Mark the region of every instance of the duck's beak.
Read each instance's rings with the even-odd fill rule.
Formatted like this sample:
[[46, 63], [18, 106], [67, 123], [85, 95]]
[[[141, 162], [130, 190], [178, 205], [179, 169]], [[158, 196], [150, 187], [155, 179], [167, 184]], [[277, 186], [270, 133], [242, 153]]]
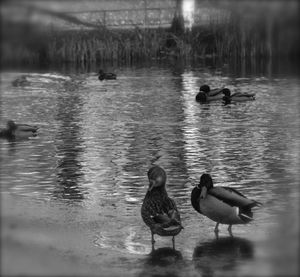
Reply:
[[150, 185], [148, 189], [149, 193], [155, 186], [155, 181], [154, 180], [150, 180]]
[[202, 187], [200, 197], [201, 199], [205, 199], [207, 195], [207, 189], [204, 185], [204, 187]]

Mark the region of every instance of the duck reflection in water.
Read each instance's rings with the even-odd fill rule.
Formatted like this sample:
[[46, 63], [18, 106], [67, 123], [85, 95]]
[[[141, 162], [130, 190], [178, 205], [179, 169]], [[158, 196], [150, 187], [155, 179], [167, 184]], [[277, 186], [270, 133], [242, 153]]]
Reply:
[[146, 263], [153, 266], [167, 266], [175, 263], [183, 259], [182, 256], [181, 252], [170, 247], [162, 247], [164, 248], [153, 249], [147, 258]]
[[182, 276], [180, 273], [183, 266], [183, 258], [181, 252], [170, 247], [162, 247], [164, 248], [159, 248], [155, 250], [154, 247], [149, 255], [146, 258], [144, 263], [145, 267], [143, 271], [138, 275], [141, 276], [174, 276], [174, 277], [178, 276]]
[[194, 248], [193, 259], [196, 270], [197, 269], [201, 272], [201, 276], [212, 276], [219, 275], [221, 272], [228, 271], [228, 273], [233, 270], [239, 262], [245, 260], [252, 259], [254, 255], [253, 245], [252, 242], [246, 239], [237, 237], [226, 237], [220, 238], [216, 234], [216, 239], [206, 242], [202, 243]]

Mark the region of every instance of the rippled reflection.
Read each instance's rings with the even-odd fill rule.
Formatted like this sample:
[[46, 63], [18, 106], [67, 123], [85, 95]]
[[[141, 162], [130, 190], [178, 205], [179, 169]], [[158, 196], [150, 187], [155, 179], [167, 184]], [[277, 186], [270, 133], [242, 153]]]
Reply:
[[195, 247], [193, 255], [193, 259], [196, 269], [200, 271], [201, 276], [210, 277], [208, 276], [226, 275], [228, 271], [232, 272], [236, 266], [244, 260], [248, 260], [253, 258], [254, 254], [253, 244], [248, 240], [243, 238], [233, 237], [227, 237], [223, 238], [217, 238], [211, 241], [205, 242]]
[[181, 252], [172, 248], [164, 247], [165, 248], [160, 248], [153, 250], [147, 257], [144, 262], [144, 269], [138, 276], [176, 276], [181, 276], [181, 271], [184, 267], [183, 258]]
[[66, 199], [83, 199], [84, 197], [83, 190], [80, 183], [80, 180], [83, 176], [82, 167], [80, 159], [80, 155], [83, 151], [82, 146], [82, 140], [80, 130], [78, 123], [81, 119], [79, 117], [82, 105], [82, 100], [78, 91], [70, 90], [67, 87], [67, 90], [57, 97], [57, 111], [56, 118], [58, 126], [58, 131], [55, 138], [56, 146], [57, 167], [56, 168], [57, 180], [56, 189], [52, 192], [56, 197], [60, 197]]

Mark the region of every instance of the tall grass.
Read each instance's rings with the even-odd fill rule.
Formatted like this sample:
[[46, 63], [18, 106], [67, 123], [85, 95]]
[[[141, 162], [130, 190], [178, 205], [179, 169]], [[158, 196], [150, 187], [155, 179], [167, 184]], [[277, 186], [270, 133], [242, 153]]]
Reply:
[[106, 61], [115, 61], [128, 64], [151, 59], [159, 60], [168, 58], [191, 59], [210, 57], [221, 59], [229, 59], [242, 60], [252, 58], [292, 57], [299, 56], [299, 34], [297, 13], [288, 17], [284, 17], [279, 20], [276, 16], [268, 17], [261, 13], [253, 18], [233, 10], [230, 14], [221, 18], [212, 18], [208, 24], [194, 27], [180, 34], [176, 34], [170, 29], [159, 28], [155, 29], [118, 29], [110, 30], [100, 26], [97, 30], [74, 30], [70, 31], [54, 30], [39, 30], [32, 26], [8, 24], [2, 31], [3, 36], [1, 45], [2, 63], [49, 63], [66, 62], [89, 63], [100, 63]]

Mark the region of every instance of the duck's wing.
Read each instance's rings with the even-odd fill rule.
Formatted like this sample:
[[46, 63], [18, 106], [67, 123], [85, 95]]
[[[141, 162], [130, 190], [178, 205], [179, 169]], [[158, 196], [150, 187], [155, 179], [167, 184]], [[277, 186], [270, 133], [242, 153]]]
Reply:
[[209, 190], [209, 194], [217, 198], [222, 201], [231, 206], [252, 208], [252, 207], [261, 205], [262, 204], [254, 200], [249, 199], [241, 193], [236, 190], [232, 188], [226, 187], [215, 187]]
[[142, 217], [145, 223], [149, 226], [161, 225], [159, 226], [162, 228], [166, 228], [172, 226], [181, 226], [180, 216], [175, 203], [173, 200], [167, 197], [162, 202], [158, 204], [156, 201], [149, 199], [145, 202], [143, 203], [141, 211]]
[[238, 92], [236, 92], [232, 94], [231, 97], [246, 97], [253, 98], [255, 95], [255, 93]]
[[209, 96], [215, 96], [221, 94], [219, 93], [223, 93], [223, 91], [224, 87], [220, 88], [213, 89], [209, 92]]
[[116, 74], [112, 73], [106, 73], [106, 78], [111, 79], [116, 79]]
[[26, 124], [18, 124], [17, 127], [18, 131], [25, 132], [35, 132], [39, 129], [38, 128], [37, 126], [34, 126]]
[[167, 201], [169, 202], [168, 207], [168, 209], [167, 213], [170, 219], [175, 225], [180, 225], [181, 227], [181, 223], [180, 214], [177, 208], [176, 204], [174, 200], [168, 197]]
[[147, 199], [143, 204], [141, 210], [141, 214], [144, 221], [148, 226], [162, 225], [162, 226], [169, 223], [170, 222], [170, 218], [166, 212], [162, 209], [162, 203], [154, 199]]

